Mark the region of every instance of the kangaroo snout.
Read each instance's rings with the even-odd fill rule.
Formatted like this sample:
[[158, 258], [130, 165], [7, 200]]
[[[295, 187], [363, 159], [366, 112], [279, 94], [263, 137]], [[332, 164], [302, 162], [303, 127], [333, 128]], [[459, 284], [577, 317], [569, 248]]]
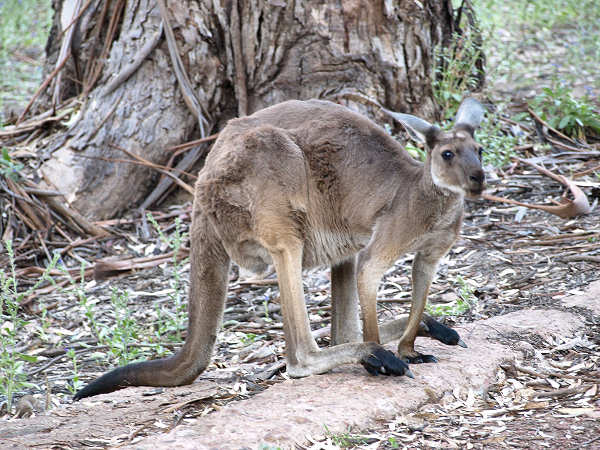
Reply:
[[469, 188], [471, 195], [479, 196], [482, 192], [484, 188], [485, 178], [485, 172], [481, 169], [477, 169], [470, 174], [469, 179], [470, 184]]

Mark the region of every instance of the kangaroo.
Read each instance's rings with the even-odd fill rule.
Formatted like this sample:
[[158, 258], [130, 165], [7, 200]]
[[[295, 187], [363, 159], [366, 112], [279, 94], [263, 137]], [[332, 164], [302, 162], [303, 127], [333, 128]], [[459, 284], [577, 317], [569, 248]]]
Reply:
[[[361, 363], [370, 374], [412, 375], [407, 364], [437, 362], [435, 357], [414, 351], [415, 336], [428, 336], [450, 345], [466, 346], [455, 331], [423, 314], [430, 284], [439, 260], [446, 254], [457, 237], [462, 222], [464, 197], [478, 197], [484, 188], [484, 173], [481, 166], [482, 149], [473, 138], [485, 111], [478, 101], [468, 97], [459, 107], [453, 130], [446, 132], [424, 120], [408, 114], [394, 114], [412, 137], [426, 143], [427, 153], [425, 164], [413, 159], [398, 142], [370, 120], [342, 106], [324, 100], [288, 101], [260, 110], [250, 116], [231, 120], [219, 135], [196, 182], [190, 238], [191, 258], [188, 335], [181, 350], [171, 357], [130, 364], [108, 372], [76, 393], [75, 400], [131, 386], [176, 386], [192, 383], [208, 366], [222, 319], [231, 260], [255, 272], [262, 272], [273, 264], [277, 273], [286, 345], [287, 373], [293, 378], [322, 373], [342, 364]], [[409, 315], [378, 326], [376, 306], [377, 287], [385, 271], [405, 252], [415, 252], [412, 268], [412, 303]], [[302, 269], [326, 264], [331, 266], [332, 323], [330, 347], [319, 348], [311, 334], [302, 285]], [[398, 356], [381, 345], [399, 338]]]

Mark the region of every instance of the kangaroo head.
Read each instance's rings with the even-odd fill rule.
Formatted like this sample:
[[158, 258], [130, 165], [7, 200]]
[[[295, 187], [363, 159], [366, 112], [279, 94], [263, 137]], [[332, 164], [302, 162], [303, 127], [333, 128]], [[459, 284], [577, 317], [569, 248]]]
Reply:
[[403, 114], [397, 114], [397, 118], [404, 126], [413, 139], [426, 143], [428, 150], [426, 167], [430, 172], [432, 182], [440, 189], [464, 195], [471, 198], [479, 196], [483, 192], [485, 176], [481, 165], [483, 149], [474, 139], [474, 133], [483, 118], [484, 109], [478, 101], [472, 98], [467, 98], [462, 103], [457, 113], [454, 126], [450, 131], [443, 131], [438, 127], [414, 116]]

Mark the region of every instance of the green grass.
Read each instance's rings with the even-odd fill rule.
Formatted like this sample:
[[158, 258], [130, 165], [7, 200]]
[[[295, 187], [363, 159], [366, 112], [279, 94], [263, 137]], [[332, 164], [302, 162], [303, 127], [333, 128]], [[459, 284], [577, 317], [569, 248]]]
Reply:
[[[171, 334], [174, 341], [181, 342], [183, 338], [181, 333], [186, 327], [186, 317], [187, 319], [186, 305], [184, 298], [185, 293], [183, 289], [180, 273], [182, 265], [187, 261], [179, 261], [179, 254], [184, 241], [188, 236], [181, 231], [182, 226], [180, 219], [176, 217], [175, 224], [175, 231], [169, 236], [165, 235], [152, 215], [148, 214], [147, 219], [154, 227], [160, 239], [169, 249], [173, 251], [172, 266], [172, 275], [170, 285], [172, 292], [168, 294], [171, 301], [168, 307], [162, 307], [156, 306], [156, 311], [158, 318], [157, 338], [166, 334]], [[170, 307], [174, 304], [174, 308]]]
[[44, 58], [43, 50], [49, 33], [52, 17], [51, 0], [0, 0], [0, 127], [5, 119], [5, 108], [23, 108], [28, 102], [40, 83]]
[[434, 96], [444, 113], [444, 119], [448, 120], [454, 117], [460, 104], [466, 93], [477, 89], [481, 75], [478, 63], [482, 55], [482, 49], [478, 39], [476, 29], [464, 35], [455, 34], [452, 39], [451, 47], [445, 48], [436, 47], [434, 54], [435, 64], [434, 68], [433, 89]]
[[0, 246], [0, 250], [5, 250], [9, 260], [9, 272], [0, 269], [0, 393], [5, 399], [7, 412], [12, 413], [13, 396], [22, 389], [34, 387], [31, 383], [27, 381], [26, 363], [36, 362], [38, 358], [19, 352], [18, 347], [22, 344], [18, 340], [20, 330], [28, 325], [28, 321], [25, 320], [19, 310], [21, 303], [27, 298], [44, 282], [49, 278], [48, 272], [56, 266], [58, 259], [58, 253], [49, 263], [46, 269], [33, 286], [26, 290], [21, 289], [16, 274], [14, 251], [11, 241], [5, 241]]
[[[176, 220], [174, 231], [168, 235], [163, 233], [154, 219], [150, 218], [166, 247], [174, 252], [172, 264], [163, 268], [171, 278], [172, 293], [168, 295], [171, 301], [157, 317], [156, 322], [146, 326], [141, 325], [133, 316], [128, 291], [112, 289], [108, 313], [100, 317], [96, 299], [90, 296], [85, 278], [85, 266], [81, 266], [78, 277], [73, 277], [67, 268], [59, 264], [60, 253], [55, 253], [44, 272], [30, 288], [22, 289], [16, 276], [15, 257], [11, 241], [0, 244], [0, 251], [7, 252], [8, 271], [0, 269], [0, 404], [6, 402], [8, 412], [12, 411], [13, 397], [26, 390], [38, 389], [27, 380], [27, 373], [31, 371], [30, 363], [37, 363], [37, 358], [18, 350], [23, 344], [20, 333], [31, 319], [20, 308], [20, 304], [31, 295], [44, 283], [53, 284], [63, 296], [78, 304], [83, 322], [82, 327], [87, 328], [96, 341], [89, 345], [99, 348], [90, 356], [101, 361], [111, 360], [123, 365], [141, 359], [146, 359], [156, 353], [163, 357], [167, 352], [163, 341], [182, 342], [181, 331], [185, 328], [187, 315], [185, 310], [184, 289], [181, 277], [182, 263], [178, 256], [186, 236], [181, 230], [181, 222]], [[72, 374], [65, 388], [73, 394], [83, 385], [80, 376], [80, 353], [87, 353], [86, 344], [82, 350], [69, 349], [66, 354], [72, 365]], [[38, 302], [40, 310], [39, 324], [35, 333], [45, 342], [50, 341], [49, 330], [50, 324], [44, 302]], [[53, 268], [59, 268], [70, 283], [62, 289], [49, 274]], [[72, 343], [52, 335], [54, 345], [70, 347]], [[251, 336], [252, 341], [261, 337]]]
[[[502, 0], [472, 0], [484, 37], [484, 50], [489, 62], [486, 72], [487, 80], [512, 83], [525, 82], [535, 79], [540, 75], [547, 76], [548, 66], [552, 67], [556, 74], [573, 82], [580, 78], [582, 73], [589, 75], [589, 81], [596, 89], [600, 89], [600, 77], [595, 76], [600, 60], [600, 41], [597, 37], [600, 32], [600, 3], [596, 0], [534, 0], [530, 1]], [[536, 47], [537, 51], [532, 50], [532, 46]]]
[[[481, 95], [494, 101], [495, 111], [489, 111], [476, 135], [485, 149], [484, 164], [499, 167], [506, 165], [515, 154], [515, 147], [524, 144], [500, 118], [512, 116], [508, 106], [515, 97], [522, 103], [523, 95], [531, 108], [549, 124], [569, 136], [583, 140], [587, 137], [600, 137], [600, 79], [597, 75], [600, 59], [600, 3], [594, 0], [535, 0], [526, 2], [513, 0], [472, 0], [477, 19], [472, 27], [464, 19], [462, 24], [463, 34], [456, 33], [449, 48], [436, 49], [433, 90], [437, 103], [441, 106], [445, 121], [448, 125], [462, 99], [476, 88], [479, 75], [476, 63], [482, 49], [487, 59], [485, 70], [486, 84]], [[409, 149], [415, 158], [423, 156], [413, 149]], [[456, 0], [453, 7], [458, 8], [463, 2]], [[477, 30], [481, 33], [483, 44], [478, 37]]]

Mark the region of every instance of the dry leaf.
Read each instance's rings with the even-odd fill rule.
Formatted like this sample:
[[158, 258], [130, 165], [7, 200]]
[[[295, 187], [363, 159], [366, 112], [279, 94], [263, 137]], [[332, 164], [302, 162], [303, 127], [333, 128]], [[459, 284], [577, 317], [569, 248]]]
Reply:
[[596, 410], [595, 408], [558, 408], [558, 412], [572, 416], [576, 417], [580, 416], [585, 415], [592, 418], [600, 418], [600, 410]]

